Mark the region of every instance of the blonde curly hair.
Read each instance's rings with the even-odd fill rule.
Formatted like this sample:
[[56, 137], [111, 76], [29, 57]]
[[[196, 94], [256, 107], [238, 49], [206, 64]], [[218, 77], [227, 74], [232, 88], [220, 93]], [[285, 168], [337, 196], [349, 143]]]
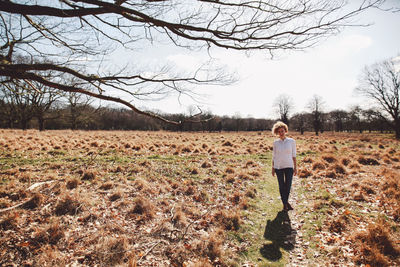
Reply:
[[288, 132], [288, 126], [284, 123], [280, 121], [277, 122], [273, 125], [272, 132], [274, 135], [278, 135], [278, 133], [277, 133], [280, 128], [284, 128], [286, 133]]

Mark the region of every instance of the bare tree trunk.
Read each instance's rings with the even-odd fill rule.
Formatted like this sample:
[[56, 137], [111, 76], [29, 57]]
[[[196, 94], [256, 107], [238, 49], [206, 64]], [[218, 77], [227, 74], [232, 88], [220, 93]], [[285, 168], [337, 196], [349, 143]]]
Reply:
[[22, 130], [26, 130], [28, 127], [29, 123], [28, 119], [23, 118], [22, 120], [21, 118], [21, 126]]
[[314, 127], [315, 133], [318, 137], [320, 129], [320, 124], [319, 119], [315, 119], [314, 123]]
[[44, 125], [44, 121], [45, 121], [42, 115], [41, 115], [36, 119], [38, 119], [39, 129], [39, 131], [43, 131], [45, 130]]
[[399, 119], [395, 121], [395, 131], [396, 139], [400, 139], [400, 119]]

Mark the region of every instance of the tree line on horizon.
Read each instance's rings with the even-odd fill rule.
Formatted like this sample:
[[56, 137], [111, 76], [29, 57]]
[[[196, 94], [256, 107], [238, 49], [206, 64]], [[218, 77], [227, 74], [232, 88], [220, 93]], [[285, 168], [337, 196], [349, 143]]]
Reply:
[[208, 132], [229, 131], [266, 131], [271, 129], [273, 124], [278, 120], [283, 121], [289, 125], [291, 131], [297, 131], [301, 133], [311, 131], [317, 134], [327, 131], [346, 132], [356, 132], [372, 131], [387, 132], [391, 130], [390, 125], [382, 118], [378, 112], [372, 109], [365, 110], [357, 106], [347, 110], [338, 109], [327, 112], [322, 111], [322, 99], [316, 95], [309, 101], [315, 104], [309, 106], [309, 111], [300, 112], [289, 116], [290, 107], [292, 107], [290, 102], [285, 102], [288, 98], [280, 96], [275, 103], [273, 107], [287, 103], [286, 109], [276, 109], [277, 119], [244, 117], [238, 115], [230, 116], [220, 116], [207, 112], [193, 115], [189, 114], [159, 114], [170, 120], [184, 122], [177, 125], [164, 122], [135, 112], [126, 108], [108, 107], [96, 107], [90, 99], [77, 94], [69, 94], [61, 96], [50, 90], [45, 94], [33, 91], [29, 94], [16, 94], [0, 88], [0, 128], [13, 129], [25, 129], [54, 130], [61, 129], [84, 130], [145, 130], [155, 131], [159, 130], [176, 131], [204, 131]]

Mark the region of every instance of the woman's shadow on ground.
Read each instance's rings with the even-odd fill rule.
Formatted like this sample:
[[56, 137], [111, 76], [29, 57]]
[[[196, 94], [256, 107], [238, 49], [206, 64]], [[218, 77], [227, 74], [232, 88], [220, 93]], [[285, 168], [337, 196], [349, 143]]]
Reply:
[[291, 222], [287, 211], [280, 211], [272, 221], [268, 220], [266, 225], [264, 234], [264, 238], [273, 242], [269, 244], [265, 244], [260, 248], [260, 252], [262, 256], [271, 261], [277, 261], [282, 258], [282, 254], [279, 248], [282, 248], [287, 251], [293, 250], [296, 239], [296, 230], [292, 229]]

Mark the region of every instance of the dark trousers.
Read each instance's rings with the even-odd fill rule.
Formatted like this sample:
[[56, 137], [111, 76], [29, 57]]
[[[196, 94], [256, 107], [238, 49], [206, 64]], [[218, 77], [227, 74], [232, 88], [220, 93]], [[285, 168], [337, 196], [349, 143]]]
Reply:
[[283, 169], [275, 169], [275, 173], [276, 173], [279, 185], [279, 188], [281, 199], [284, 205], [288, 203], [288, 201], [291, 187], [293, 175], [293, 168], [285, 168]]

